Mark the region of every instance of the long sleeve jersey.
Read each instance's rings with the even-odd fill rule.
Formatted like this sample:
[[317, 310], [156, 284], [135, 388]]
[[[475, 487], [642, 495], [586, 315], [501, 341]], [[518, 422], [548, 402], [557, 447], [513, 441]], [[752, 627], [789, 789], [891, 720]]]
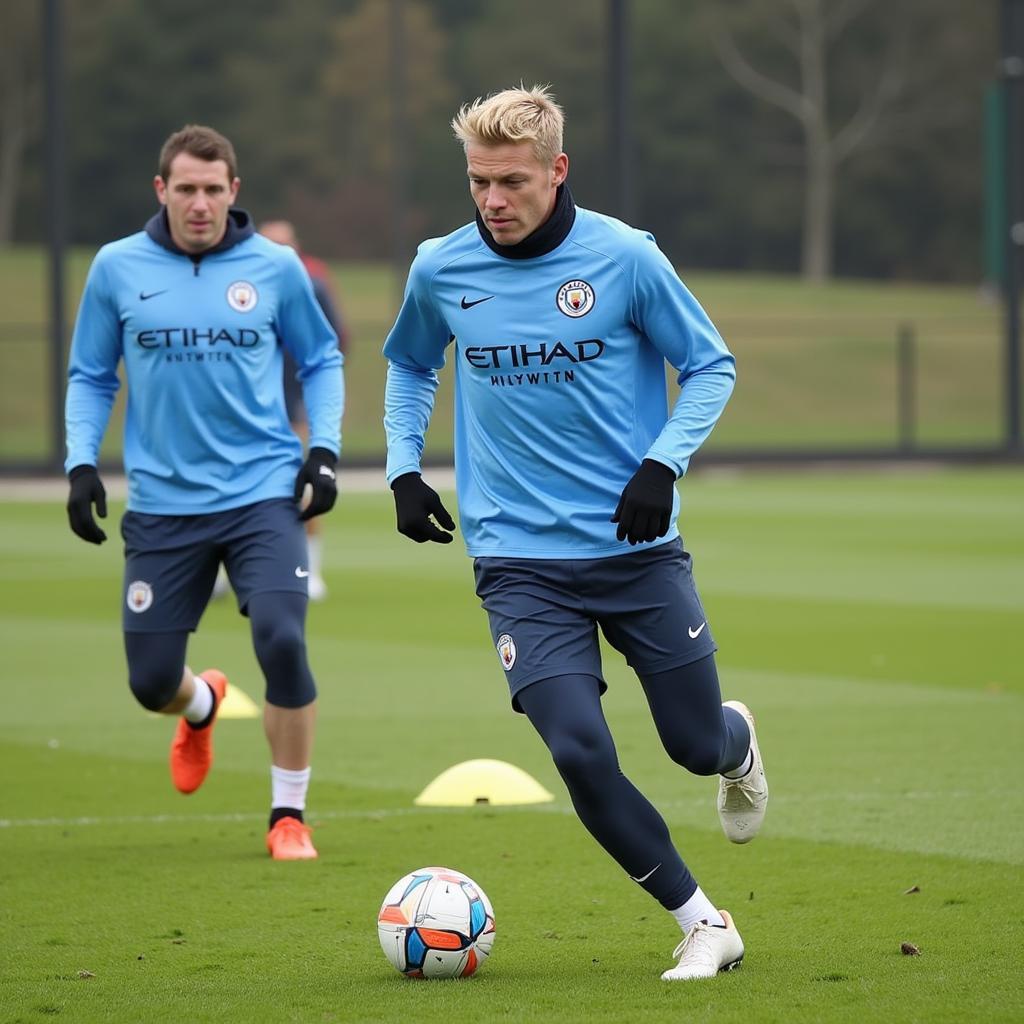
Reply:
[[[705, 312], [686, 288], [651, 235], [594, 212], [575, 207], [560, 215], [570, 226], [554, 247], [530, 258], [507, 258], [476, 223], [421, 245], [411, 268], [403, 304], [383, 349], [389, 362], [385, 401], [388, 481], [419, 468], [438, 378], [450, 345], [455, 349], [455, 465], [460, 522], [469, 555], [569, 559], [617, 555], [634, 549], [616, 538], [611, 518], [623, 488], [644, 458], [656, 459], [681, 476], [720, 416], [735, 383], [735, 361]], [[674, 366], [682, 393], [669, 413], [664, 361]], [[676, 538], [677, 494], [670, 531], [661, 543]]]
[[124, 462], [128, 480], [128, 509], [139, 512], [180, 515], [223, 511], [266, 499], [291, 496], [302, 457], [301, 444], [289, 427], [282, 390], [282, 344], [298, 364], [310, 421], [310, 444], [339, 454], [344, 385], [337, 339], [315, 299], [310, 281], [296, 253], [254, 234], [247, 213], [232, 209], [224, 241], [201, 255], [191, 256], [179, 250], [170, 239], [165, 215], [157, 214], [142, 231], [102, 247], [93, 261], [81, 301], [72, 342], [66, 403], [67, 471], [81, 464], [95, 464], [119, 383], [117, 368], [122, 359], [128, 392], [124, 432]]

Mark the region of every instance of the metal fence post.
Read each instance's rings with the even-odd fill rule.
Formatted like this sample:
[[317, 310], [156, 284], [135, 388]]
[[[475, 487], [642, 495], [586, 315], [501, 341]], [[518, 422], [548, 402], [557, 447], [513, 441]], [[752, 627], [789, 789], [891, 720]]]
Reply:
[[389, 0], [389, 68], [391, 111], [391, 172], [392, 262], [395, 280], [396, 311], [401, 305], [409, 262], [408, 221], [409, 193], [409, 178], [407, 161], [410, 150], [407, 115], [407, 78], [406, 73], [407, 45], [405, 25], [404, 0]]
[[908, 323], [903, 323], [899, 326], [897, 338], [897, 396], [898, 442], [900, 450], [905, 453], [912, 451], [915, 446], [916, 424], [917, 411], [916, 406], [916, 336], [913, 326]]
[[1009, 451], [1018, 453], [1023, 449], [1021, 399], [1021, 295], [1024, 288], [1024, 164], [1024, 33], [1024, 0], [1003, 0], [1001, 23], [1001, 62], [1000, 67], [1005, 98], [1006, 166], [1006, 209], [1007, 219], [1005, 240], [1006, 264], [1005, 289], [1006, 315], [1006, 446]]
[[633, 194], [632, 171], [634, 156], [631, 135], [631, 118], [630, 7], [629, 0], [608, 0], [606, 27], [608, 42], [607, 58], [609, 79], [609, 166], [613, 180], [612, 200], [614, 215], [627, 222], [633, 219]]
[[50, 450], [47, 462], [52, 469], [60, 473], [63, 467], [64, 437], [63, 398], [64, 394], [65, 300], [64, 260], [67, 240], [66, 163], [64, 101], [64, 32], [62, 0], [47, 0], [42, 9], [45, 58], [45, 98], [46, 120], [45, 154], [47, 196], [50, 300]]

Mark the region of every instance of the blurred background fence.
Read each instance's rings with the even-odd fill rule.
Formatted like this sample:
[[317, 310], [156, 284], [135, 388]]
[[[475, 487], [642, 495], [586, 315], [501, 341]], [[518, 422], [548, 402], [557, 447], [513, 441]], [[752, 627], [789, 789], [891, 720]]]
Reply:
[[[186, 122], [211, 123], [235, 142], [243, 184], [240, 201], [257, 219], [290, 218], [307, 250], [328, 260], [352, 337], [344, 447], [348, 464], [382, 461], [383, 344], [417, 240], [452, 230], [472, 216], [461, 153], [447, 124], [460, 103], [520, 81], [550, 83], [566, 110], [572, 185], [578, 204], [619, 215], [653, 232], [739, 358], [738, 390], [701, 460], [897, 456], [1020, 457], [1019, 284], [1024, 231], [1020, 153], [1024, 0], [734, 0], [572, 0], [505, 4], [468, 0], [254, 0], [210, 6], [202, 0], [11, 0], [0, 7], [0, 472], [53, 471], [61, 461], [59, 393], [69, 331], [52, 292], [56, 283], [69, 321], [96, 246], [139, 229], [156, 205], [150, 184], [160, 143]], [[434, 461], [450, 458], [450, 382], [445, 381], [427, 448]], [[102, 454], [117, 462], [122, 395]], [[55, 276], [53, 254], [70, 245]]]

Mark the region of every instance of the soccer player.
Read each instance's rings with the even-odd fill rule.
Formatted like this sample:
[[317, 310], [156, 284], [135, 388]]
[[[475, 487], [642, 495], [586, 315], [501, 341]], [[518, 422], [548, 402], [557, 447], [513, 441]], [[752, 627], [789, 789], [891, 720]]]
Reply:
[[[249, 214], [233, 205], [240, 187], [232, 143], [208, 126], [188, 125], [166, 139], [153, 185], [162, 208], [139, 232], [101, 247], [90, 269], [72, 338], [66, 408], [70, 527], [82, 539], [99, 545], [107, 538], [92, 514], [106, 517], [105, 491], [97, 471], [99, 449], [119, 383], [117, 369], [122, 360], [128, 391], [124, 439], [129, 501], [120, 527], [125, 545], [123, 624], [130, 690], [147, 710], [181, 716], [169, 755], [173, 784], [184, 794], [201, 786], [212, 764], [212, 731], [228, 682], [215, 668], [195, 675], [185, 663], [187, 641], [207, 605], [220, 562], [225, 564], [243, 615], [249, 617], [255, 652], [265, 677], [264, 725], [272, 757], [272, 797], [267, 846], [274, 860], [312, 859], [318, 856], [304, 817], [314, 731], [316, 687], [306, 659], [305, 624], [309, 570], [303, 522], [334, 506], [344, 391], [338, 340], [317, 303], [308, 277], [295, 253], [255, 234]], [[282, 388], [282, 345], [298, 363], [310, 419], [310, 446], [307, 458], [286, 417]]]
[[[673, 760], [697, 775], [719, 775], [718, 811], [726, 837], [741, 844], [753, 838], [763, 821], [768, 792], [750, 710], [738, 701], [721, 702], [712, 635], [678, 531], [676, 482], [716, 422], [734, 386], [734, 360], [714, 327], [649, 234], [575, 205], [566, 180], [570, 161], [562, 149], [563, 113], [545, 88], [507, 90], [463, 106], [451, 124], [465, 151], [476, 222], [421, 245], [411, 268], [403, 304], [383, 349], [389, 365], [386, 389], [387, 477], [394, 494], [399, 532], [418, 542], [450, 543], [456, 523], [420, 472], [424, 439], [446, 350], [454, 342], [456, 405], [455, 460], [459, 513], [476, 583], [516, 711], [525, 713], [548, 747], [582, 823], [628, 875], [671, 913], [684, 933], [665, 981], [709, 977], [739, 964], [745, 948], [732, 918], [705, 895], [680, 857], [660, 814], [623, 774], [600, 703], [603, 681], [597, 629], [622, 653], [640, 680], [664, 747]], [[666, 399], [665, 360], [677, 370], [682, 393], [670, 412]]]

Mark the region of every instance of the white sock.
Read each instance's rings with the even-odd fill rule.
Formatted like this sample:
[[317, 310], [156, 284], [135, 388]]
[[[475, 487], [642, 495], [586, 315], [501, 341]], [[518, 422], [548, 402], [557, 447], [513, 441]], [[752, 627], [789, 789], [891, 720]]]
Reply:
[[735, 769], [722, 773], [723, 777], [730, 779], [738, 779], [743, 777], [749, 773], [752, 768], [753, 762], [753, 754], [752, 749], [748, 748], [747, 754], [743, 762]]
[[305, 809], [307, 792], [311, 773], [310, 767], [300, 770], [290, 770], [271, 765], [272, 795], [271, 808], [284, 807], [293, 808], [300, 811]]
[[213, 707], [214, 695], [212, 689], [208, 683], [199, 676], [194, 676], [195, 683], [193, 696], [188, 704], [182, 712], [183, 717], [191, 723], [199, 723], [208, 717]]
[[695, 924], [701, 921], [706, 921], [711, 925], [725, 926], [725, 922], [718, 911], [698, 886], [693, 895], [680, 907], [670, 912], [677, 921], [684, 933], [688, 933]]
[[312, 576], [322, 576], [322, 538], [318, 535], [307, 535], [307, 541], [309, 565], [308, 566], [309, 571]]

